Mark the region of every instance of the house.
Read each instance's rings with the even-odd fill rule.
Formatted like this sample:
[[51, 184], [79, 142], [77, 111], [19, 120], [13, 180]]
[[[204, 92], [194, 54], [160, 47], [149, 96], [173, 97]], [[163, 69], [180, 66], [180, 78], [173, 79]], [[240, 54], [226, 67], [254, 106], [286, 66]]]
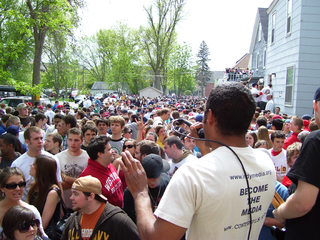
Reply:
[[258, 8], [255, 21], [250, 47], [250, 56], [249, 67], [252, 71], [252, 78], [260, 80], [259, 83], [263, 84], [264, 80], [266, 65], [267, 42], [268, 38], [268, 19], [267, 8]]
[[267, 10], [268, 18], [268, 34], [266, 52], [266, 62], [264, 77], [265, 80], [264, 85], [273, 84], [273, 95], [274, 105], [281, 107], [281, 113], [286, 113], [289, 115], [297, 115], [301, 117], [304, 114], [312, 114], [312, 102], [314, 94], [316, 88], [320, 86], [320, 27], [320, 0], [274, 0]]
[[141, 97], [148, 98], [146, 97], [154, 98], [160, 96], [164, 95], [163, 94], [163, 92], [153, 87], [150, 86], [141, 90], [139, 90], [139, 96]]
[[110, 87], [108, 87], [107, 83], [103, 82], [101, 82], [96, 81], [93, 85], [90, 92], [94, 95], [98, 93], [103, 93], [103, 94], [107, 93], [110, 94], [116, 92], [115, 90], [110, 89]]

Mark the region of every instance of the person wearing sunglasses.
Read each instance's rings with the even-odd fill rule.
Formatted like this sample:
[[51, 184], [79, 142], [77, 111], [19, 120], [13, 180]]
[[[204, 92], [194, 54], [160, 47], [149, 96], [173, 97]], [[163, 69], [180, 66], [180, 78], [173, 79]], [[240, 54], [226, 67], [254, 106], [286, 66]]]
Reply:
[[2, 227], [5, 223], [3, 219], [7, 211], [11, 208], [15, 206], [20, 206], [28, 209], [33, 212], [35, 218], [39, 220], [40, 224], [39, 223], [39, 228], [41, 235], [46, 237], [42, 225], [41, 217], [39, 212], [35, 206], [27, 204], [27, 203], [21, 200], [26, 184], [25, 179], [23, 173], [19, 168], [15, 167], [8, 167], [0, 171], [0, 187], [2, 199], [0, 202], [0, 239], [5, 239], [6, 237], [3, 231]]
[[22, 206], [14, 206], [7, 211], [3, 218], [3, 231], [7, 239], [14, 240], [26, 240], [41, 239], [41, 234], [39, 230], [40, 222], [35, 216], [33, 212], [29, 209]]
[[[134, 157], [135, 152], [136, 148], [136, 140], [130, 138], [125, 140], [123, 145], [122, 152], [123, 152], [126, 150], [130, 152], [133, 157]], [[117, 170], [120, 180], [121, 178], [122, 184], [122, 190], [124, 191], [126, 188], [127, 187], [125, 179], [124, 174], [120, 167], [120, 161], [122, 161], [122, 157], [116, 159], [114, 159], [116, 160], [112, 163]]]

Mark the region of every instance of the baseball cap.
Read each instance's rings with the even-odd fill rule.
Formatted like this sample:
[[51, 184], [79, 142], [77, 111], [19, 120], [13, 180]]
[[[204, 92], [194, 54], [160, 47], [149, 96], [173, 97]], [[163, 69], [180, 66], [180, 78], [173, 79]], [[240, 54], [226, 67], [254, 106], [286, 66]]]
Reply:
[[7, 133], [9, 133], [16, 136], [19, 132], [19, 127], [15, 125], [9, 125], [11, 126], [7, 127]]
[[128, 110], [127, 109], [123, 109], [122, 112], [123, 113], [128, 113]]
[[21, 103], [17, 105], [17, 110], [20, 110], [25, 108], [28, 106], [24, 103]]
[[142, 165], [146, 173], [148, 179], [149, 178], [158, 178], [163, 171], [163, 164], [162, 159], [159, 155], [155, 154], [150, 154], [145, 157], [144, 157], [142, 161]]
[[198, 114], [195, 119], [197, 123], [198, 122], [202, 122], [203, 116], [202, 114]]
[[318, 87], [315, 93], [314, 98], [315, 101], [320, 101], [320, 87]]
[[90, 175], [82, 177], [76, 179], [72, 185], [72, 189], [75, 190], [85, 192], [93, 193], [99, 195], [102, 199], [107, 200], [107, 198], [106, 197], [102, 195], [101, 191], [102, 187], [100, 182], [97, 178], [93, 177]]
[[308, 114], [306, 114], [301, 117], [303, 120], [310, 120], [311, 118], [312, 117]]

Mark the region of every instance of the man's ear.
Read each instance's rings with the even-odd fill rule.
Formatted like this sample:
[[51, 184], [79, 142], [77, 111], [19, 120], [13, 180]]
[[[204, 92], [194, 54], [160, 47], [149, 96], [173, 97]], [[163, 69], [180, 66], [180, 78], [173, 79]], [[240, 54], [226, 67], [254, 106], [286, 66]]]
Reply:
[[207, 112], [207, 117], [206, 122], [211, 125], [215, 123], [215, 121], [216, 121], [211, 109], [210, 108]]

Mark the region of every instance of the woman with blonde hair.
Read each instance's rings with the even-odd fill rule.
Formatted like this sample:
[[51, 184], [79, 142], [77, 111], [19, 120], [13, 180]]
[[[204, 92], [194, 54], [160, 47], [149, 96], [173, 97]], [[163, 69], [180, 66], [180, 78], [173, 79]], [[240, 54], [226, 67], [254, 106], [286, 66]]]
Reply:
[[262, 127], [259, 127], [257, 135], [258, 140], [265, 140], [267, 143], [267, 149], [271, 149], [273, 146], [273, 145], [270, 138], [268, 130], [265, 126], [260, 126]]

